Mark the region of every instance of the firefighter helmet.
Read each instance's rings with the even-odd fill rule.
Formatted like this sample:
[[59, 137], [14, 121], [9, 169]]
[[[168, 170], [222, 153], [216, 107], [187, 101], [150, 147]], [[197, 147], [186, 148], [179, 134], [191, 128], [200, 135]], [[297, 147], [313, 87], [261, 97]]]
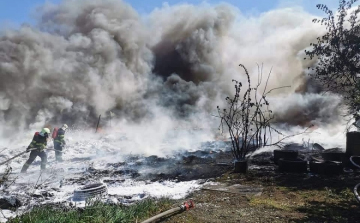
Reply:
[[50, 134], [50, 130], [47, 128], [43, 128], [40, 133], [40, 135], [44, 137], [48, 137]]
[[62, 129], [65, 130], [69, 127], [68, 126], [67, 124], [63, 124]]

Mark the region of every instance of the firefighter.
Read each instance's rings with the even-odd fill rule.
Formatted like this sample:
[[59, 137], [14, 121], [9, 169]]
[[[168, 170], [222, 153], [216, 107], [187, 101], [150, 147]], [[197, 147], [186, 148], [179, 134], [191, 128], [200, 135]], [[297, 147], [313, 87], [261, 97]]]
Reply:
[[55, 155], [57, 161], [62, 162], [62, 151], [66, 143], [64, 138], [65, 132], [68, 128], [67, 124], [63, 124], [63, 126], [57, 130], [57, 133], [54, 139], [54, 143]]
[[47, 155], [44, 150], [45, 149], [47, 145], [47, 141], [50, 135], [50, 130], [47, 128], [43, 128], [40, 133], [36, 132], [31, 143], [30, 144], [27, 148], [26, 151], [31, 153], [30, 154], [29, 159], [26, 161], [21, 170], [22, 174], [26, 172], [28, 168], [36, 158], [38, 155], [41, 159], [41, 170], [45, 170], [46, 168], [47, 159]]

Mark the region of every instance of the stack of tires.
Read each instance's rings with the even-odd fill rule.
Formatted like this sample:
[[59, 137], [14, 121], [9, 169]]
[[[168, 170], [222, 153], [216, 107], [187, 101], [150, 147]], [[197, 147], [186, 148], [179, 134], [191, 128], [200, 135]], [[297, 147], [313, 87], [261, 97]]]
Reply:
[[342, 162], [344, 158], [345, 153], [341, 152], [331, 152], [323, 151], [321, 154], [322, 159], [320, 160], [312, 160], [309, 162], [310, 172], [315, 174], [324, 175], [337, 175], [342, 173], [343, 171], [343, 166]]
[[[313, 157], [309, 162], [309, 168], [311, 173], [325, 175], [335, 175], [343, 173], [344, 167], [349, 168], [357, 168], [350, 161], [350, 157], [360, 156], [360, 132], [348, 132], [346, 135], [346, 153], [342, 152], [338, 149], [333, 149], [325, 150], [319, 145], [315, 143], [313, 146], [320, 152], [321, 158], [317, 159]], [[279, 166], [279, 171], [284, 172], [307, 172], [307, 161], [299, 158], [297, 150], [286, 149], [284, 150], [274, 150], [274, 163]], [[290, 145], [290, 148], [297, 148], [293, 145]]]
[[307, 161], [304, 160], [298, 157], [298, 151], [292, 150], [274, 150], [274, 163], [279, 166], [279, 171], [282, 172], [300, 173], [304, 173], [307, 172]]
[[[311, 173], [323, 175], [335, 175], [343, 173], [343, 167], [342, 160], [344, 159], [345, 153], [341, 152], [325, 152], [327, 151], [321, 153], [321, 159], [313, 159], [309, 161], [309, 168]], [[281, 172], [300, 173], [304, 173], [308, 172], [308, 162], [298, 157], [298, 151], [292, 150], [274, 150], [274, 163], [278, 166], [278, 170]]]

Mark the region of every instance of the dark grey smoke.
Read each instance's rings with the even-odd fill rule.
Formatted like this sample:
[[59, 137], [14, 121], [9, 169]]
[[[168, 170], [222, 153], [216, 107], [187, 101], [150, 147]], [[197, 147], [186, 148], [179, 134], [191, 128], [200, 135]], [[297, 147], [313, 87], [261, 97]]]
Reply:
[[[63, 122], [94, 126], [99, 114], [105, 115], [112, 111], [118, 119], [125, 119], [139, 123], [150, 120], [155, 116], [154, 112], [165, 112], [175, 119], [192, 117], [196, 114], [205, 114], [216, 113], [216, 105], [223, 105], [225, 96], [233, 93], [232, 78], [245, 82], [245, 75], [237, 64], [244, 63], [251, 73], [251, 78], [256, 82], [257, 74], [256, 63], [265, 63], [264, 72], [269, 71], [272, 65], [274, 73], [269, 84], [270, 88], [290, 84], [291, 88], [271, 95], [274, 99], [275, 112], [282, 115], [277, 121], [292, 124], [300, 124], [293, 118], [306, 114], [308, 120], [330, 121], [338, 108], [334, 104], [331, 97], [321, 95], [303, 75], [306, 65], [299, 54], [323, 31], [311, 22], [313, 16], [298, 9], [278, 9], [254, 18], [246, 18], [233, 6], [223, 4], [212, 6], [204, 4], [199, 6], [183, 5], [162, 8], [154, 11], [144, 19], [125, 2], [118, 0], [86, 0], [82, 1], [66, 0], [58, 5], [47, 4], [37, 10], [38, 23], [36, 27], [24, 26], [17, 30], [4, 30], [0, 40], [0, 119], [3, 133], [14, 127], [18, 129], [38, 128]], [[304, 100], [293, 101], [289, 108], [277, 107], [276, 98], [284, 95], [292, 95], [300, 89]]]
[[[170, 19], [167, 23], [169, 28], [162, 33], [160, 42], [153, 47], [153, 51], [155, 55], [156, 60], [154, 69], [154, 73], [166, 78], [173, 74], [178, 74], [184, 80], [188, 82], [193, 82], [198, 85], [200, 82], [213, 81], [216, 76], [218, 71], [224, 70], [223, 66], [218, 59], [220, 57], [219, 53], [222, 38], [228, 34], [230, 27], [234, 22], [236, 14], [231, 7], [224, 5], [217, 6], [212, 8], [198, 8], [186, 5], [173, 9], [174, 13], [182, 16], [178, 18]], [[167, 25], [160, 22], [158, 26], [162, 27]]]

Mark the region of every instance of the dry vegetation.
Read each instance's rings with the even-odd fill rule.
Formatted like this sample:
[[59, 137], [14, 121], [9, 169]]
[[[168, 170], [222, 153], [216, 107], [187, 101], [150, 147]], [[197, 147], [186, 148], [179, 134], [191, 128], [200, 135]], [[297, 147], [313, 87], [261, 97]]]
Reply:
[[351, 174], [339, 176], [330, 176], [324, 177], [305, 174], [282, 174], [275, 171], [266, 172], [253, 170], [246, 175], [227, 173], [217, 180], [220, 182], [225, 182], [229, 184], [235, 184], [239, 183], [245, 185], [263, 186], [264, 190], [261, 196], [244, 196], [216, 191], [202, 190], [192, 194], [196, 207], [195, 209], [168, 219], [165, 222], [231, 222], [341, 222], [360, 222], [360, 206], [355, 199], [352, 190], [355, 183], [360, 181], [360, 173]]

